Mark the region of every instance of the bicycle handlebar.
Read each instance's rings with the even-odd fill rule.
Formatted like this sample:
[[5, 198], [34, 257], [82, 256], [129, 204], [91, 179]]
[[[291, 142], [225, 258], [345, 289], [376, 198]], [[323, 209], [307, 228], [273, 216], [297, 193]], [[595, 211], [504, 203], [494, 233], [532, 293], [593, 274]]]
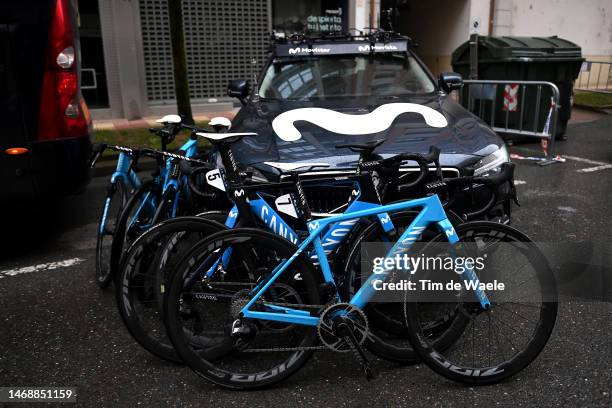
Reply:
[[489, 189], [491, 193], [491, 197], [489, 201], [478, 210], [464, 214], [466, 219], [480, 216], [487, 213], [499, 200], [499, 193], [498, 188], [505, 183], [510, 183], [511, 189], [511, 198], [519, 205], [513, 182], [515, 166], [513, 163], [503, 163], [499, 172], [490, 176], [468, 176], [442, 180], [430, 183], [425, 187], [427, 191], [434, 193], [441, 191], [445, 191], [453, 193], [460, 189], [468, 188], [472, 189], [475, 184], [479, 184], [483, 185]]
[[163, 128], [148, 128], [149, 132], [158, 136], [162, 139], [162, 148], [165, 149], [165, 145], [171, 143], [175, 138], [181, 130], [185, 129], [189, 130], [193, 132], [203, 131], [204, 130], [195, 126], [182, 123], [165, 124]]
[[429, 152], [425, 154], [406, 153], [398, 155], [388, 159], [384, 159], [383, 161], [388, 161], [394, 165], [399, 166], [401, 162], [410, 160], [412, 161], [416, 161], [419, 166], [419, 175], [413, 182], [401, 184], [397, 186], [397, 191], [400, 192], [411, 189], [422, 183], [429, 173], [429, 164], [433, 163], [436, 167], [436, 171], [440, 179], [442, 178], [442, 174], [439, 159], [440, 151], [436, 146], [431, 146]]
[[179, 161], [191, 163], [196, 164], [200, 166], [210, 166], [209, 163], [201, 160], [188, 157], [180, 154], [157, 150], [149, 148], [142, 148], [138, 150], [143, 155], [156, 158], [161, 157], [179, 160]]
[[198, 167], [190, 170], [192, 171], [189, 174], [188, 180], [189, 186], [192, 192], [196, 195], [205, 198], [214, 198], [216, 195], [213, 193], [209, 193], [203, 190], [201, 190], [196, 180], [201, 174], [205, 174], [209, 171], [213, 169], [212, 166], [208, 167], [201, 166], [203, 167]]
[[92, 154], [90, 160], [90, 167], [93, 168], [99, 159], [106, 149], [110, 149], [116, 151], [128, 154], [132, 156], [136, 155], [136, 149], [130, 147], [114, 145], [110, 145], [106, 143], [96, 143], [92, 145]]

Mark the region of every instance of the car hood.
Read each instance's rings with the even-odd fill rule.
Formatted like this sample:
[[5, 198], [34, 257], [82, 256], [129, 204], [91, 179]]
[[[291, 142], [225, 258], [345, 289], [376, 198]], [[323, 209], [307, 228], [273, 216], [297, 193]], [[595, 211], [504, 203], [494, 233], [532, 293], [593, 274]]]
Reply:
[[[239, 111], [233, 122], [232, 131], [241, 132], [256, 132], [258, 137], [244, 139], [232, 149], [239, 162], [253, 165], [266, 171], [274, 171], [260, 164], [265, 161], [326, 163], [336, 169], [355, 167], [358, 157], [348, 149], [337, 149], [336, 144], [361, 143], [382, 139], [387, 141], [374, 151], [383, 156], [406, 152], [417, 153], [427, 153], [431, 145], [441, 149], [441, 166], [461, 168], [470, 165], [503, 146], [503, 141], [486, 124], [445, 95], [436, 95], [384, 98], [335, 98], [313, 101], [273, 101], [267, 100], [251, 101]], [[423, 106], [430, 115], [404, 111], [407, 103]], [[342, 115], [370, 115], [361, 118]], [[295, 130], [287, 124], [286, 117], [291, 117], [290, 122]], [[285, 126], [278, 126], [281, 121]]]

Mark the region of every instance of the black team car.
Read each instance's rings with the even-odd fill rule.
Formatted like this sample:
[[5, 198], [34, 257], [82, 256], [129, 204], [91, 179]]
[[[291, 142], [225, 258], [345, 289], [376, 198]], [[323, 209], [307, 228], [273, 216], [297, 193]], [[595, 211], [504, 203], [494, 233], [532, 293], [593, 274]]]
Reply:
[[[245, 138], [235, 150], [240, 162], [251, 163], [257, 176], [271, 181], [283, 177], [276, 169], [263, 164], [264, 160], [292, 163], [305, 162], [328, 162], [331, 166], [306, 172], [305, 177], [323, 177], [346, 174], [354, 171], [359, 156], [349, 150], [335, 148], [338, 144], [360, 143], [382, 139], [386, 142], [375, 151], [383, 157], [403, 152], [426, 153], [432, 145], [441, 149], [441, 163], [445, 177], [450, 178], [469, 174], [484, 175], [496, 172], [509, 157], [502, 139], [482, 121], [455, 102], [449, 93], [463, 85], [461, 75], [453, 73], [443, 73], [437, 81], [413, 51], [411, 39], [394, 33], [378, 31], [364, 36], [337, 35], [312, 37], [299, 35], [273, 40], [268, 60], [256, 84], [252, 87], [247, 80], [235, 80], [229, 84], [228, 95], [239, 98], [243, 105], [233, 122], [232, 131], [258, 132], [258, 138]], [[327, 212], [345, 203], [350, 192], [340, 189], [321, 188], [309, 192], [312, 210]], [[498, 205], [488, 218], [507, 219], [510, 206]], [[476, 199], [487, 203], [491, 193], [483, 188], [475, 194]], [[401, 171], [416, 171], [418, 167], [408, 164]], [[466, 211], [475, 205], [471, 198], [465, 202]], [[501, 190], [501, 202], [508, 202], [507, 194]]]
[[79, 52], [76, 0], [11, 0], [0, 2], [0, 121], [3, 125], [0, 142], [0, 202], [22, 198], [61, 196], [83, 191], [89, 180], [89, 167], [91, 122], [87, 108], [80, 91]]

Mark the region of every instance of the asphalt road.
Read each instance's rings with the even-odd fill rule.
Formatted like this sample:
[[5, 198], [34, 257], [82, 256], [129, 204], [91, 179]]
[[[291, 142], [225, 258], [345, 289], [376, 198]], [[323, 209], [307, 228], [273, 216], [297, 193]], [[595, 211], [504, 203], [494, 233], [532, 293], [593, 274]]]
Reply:
[[[105, 189], [106, 177], [95, 177], [86, 194], [55, 203], [40, 201], [3, 210], [2, 229], [3, 252], [0, 256], [0, 386], [77, 386], [80, 406], [383, 406], [575, 406], [612, 406], [612, 247], [608, 238], [612, 225], [612, 165], [612, 122], [611, 116], [596, 122], [571, 125], [569, 132], [570, 141], [558, 144], [558, 152], [575, 158], [562, 164], [540, 167], [531, 162], [519, 162], [517, 173], [519, 195], [522, 205], [514, 214], [514, 224], [540, 242], [558, 243], [551, 247], [563, 248], [550, 260], [563, 278], [576, 277], [578, 283], [565, 285], [569, 295], [576, 285], [578, 297], [564, 296], [553, 336], [545, 350], [531, 366], [510, 380], [494, 386], [474, 388], [461, 386], [438, 377], [425, 366], [400, 367], [373, 359], [377, 377], [369, 383], [362, 376], [356, 363], [346, 355], [321, 352], [299, 373], [272, 389], [253, 392], [233, 392], [211, 385], [183, 367], [159, 361], [135, 344], [124, 329], [116, 311], [113, 294], [99, 290], [92, 278], [94, 273], [95, 225]], [[512, 151], [524, 155], [539, 148], [536, 144], [513, 146]]]

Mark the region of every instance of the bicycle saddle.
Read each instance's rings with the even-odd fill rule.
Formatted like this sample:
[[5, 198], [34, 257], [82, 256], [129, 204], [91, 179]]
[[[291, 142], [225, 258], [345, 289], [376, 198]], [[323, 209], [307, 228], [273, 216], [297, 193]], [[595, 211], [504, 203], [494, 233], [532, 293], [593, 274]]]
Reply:
[[209, 122], [208, 124], [214, 128], [216, 132], [227, 131], [229, 131], [231, 127], [232, 123], [228, 118], [222, 117], [213, 117]]
[[264, 164], [275, 168], [283, 172], [291, 172], [295, 171], [299, 169], [312, 169], [316, 167], [328, 167], [331, 165], [327, 163], [317, 163], [313, 162], [299, 163], [291, 163], [269, 162], [264, 162]]
[[169, 124], [179, 124], [183, 121], [182, 120], [180, 116], [175, 114], [169, 114], [171, 115], [166, 115], [160, 119], [156, 120], [156, 123]]
[[347, 148], [354, 152], [359, 153], [363, 153], [367, 155], [371, 155], [374, 150], [385, 142], [385, 139], [381, 139], [373, 141], [364, 143], [341, 144], [334, 147], [338, 148]]

